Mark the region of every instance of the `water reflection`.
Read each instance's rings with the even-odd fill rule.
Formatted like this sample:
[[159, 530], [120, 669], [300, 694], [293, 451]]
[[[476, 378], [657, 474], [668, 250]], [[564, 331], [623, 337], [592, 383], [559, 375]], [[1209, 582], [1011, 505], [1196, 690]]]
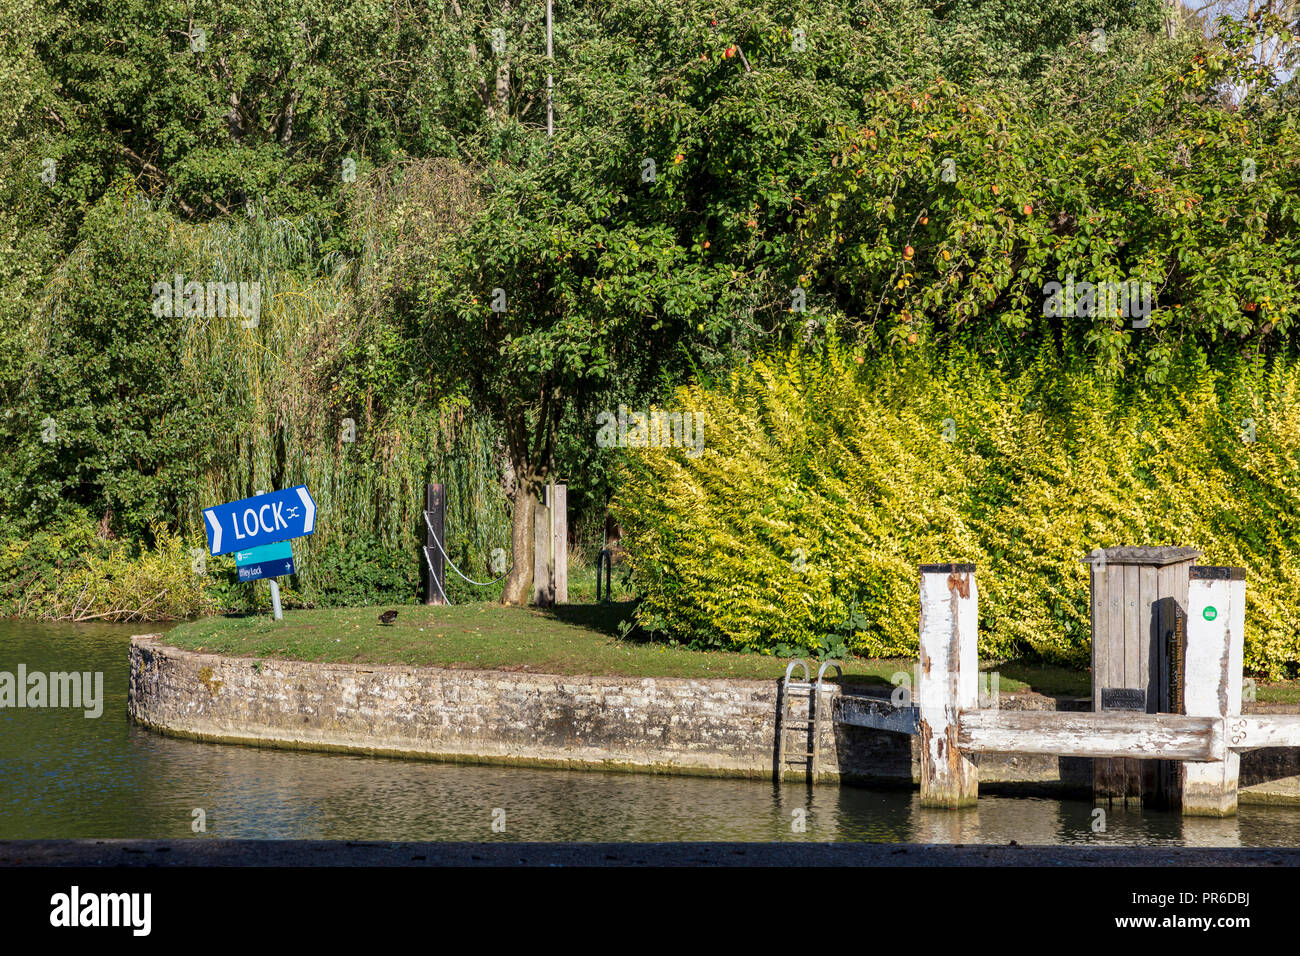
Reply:
[[[73, 710], [0, 709], [0, 838], [190, 838], [194, 808], [206, 811], [207, 837], [403, 840], [612, 841], [864, 841], [934, 843], [1239, 846], [1300, 845], [1300, 810], [1246, 805], [1235, 819], [1198, 819], [1124, 806], [1107, 807], [1104, 832], [1094, 832], [1093, 806], [1086, 801], [1061, 801], [1037, 797], [983, 796], [977, 808], [955, 812], [921, 810], [915, 791], [885, 791], [727, 780], [453, 765], [195, 743], [156, 735], [126, 722], [128, 627], [18, 624], [0, 621], [0, 670], [14, 670], [20, 661], [33, 670], [103, 670], [107, 697], [103, 718], [89, 721]], [[504, 811], [504, 833], [492, 829]]]

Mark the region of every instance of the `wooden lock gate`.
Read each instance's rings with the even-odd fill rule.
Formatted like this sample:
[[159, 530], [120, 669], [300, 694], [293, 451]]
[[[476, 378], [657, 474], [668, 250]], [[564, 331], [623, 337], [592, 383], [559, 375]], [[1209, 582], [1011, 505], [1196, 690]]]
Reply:
[[[978, 590], [974, 564], [920, 565], [919, 661], [912, 703], [899, 708], [884, 700], [841, 697], [834, 718], [839, 723], [919, 736], [921, 804], [926, 807], [957, 808], [977, 803], [979, 774], [971, 755], [985, 753], [1090, 757], [1099, 761], [1176, 761], [1166, 789], [1152, 793], [1187, 815], [1225, 816], [1236, 813], [1239, 753], [1254, 748], [1300, 746], [1300, 715], [1241, 715], [1245, 573], [1238, 568], [1186, 566], [1185, 628], [1173, 626], [1174, 617], [1156, 615], [1156, 635], [1173, 634], [1175, 642], [1152, 651], [1160, 669], [1155, 686], [1170, 689], [1143, 702], [1166, 710], [1104, 709], [1089, 712], [1011, 711], [979, 707], [977, 642]], [[1166, 583], [1152, 579], [1151, 601], [1177, 601], [1181, 595], [1176, 573]], [[1105, 763], [1096, 793], [1106, 797], [1115, 773]], [[1097, 692], [1109, 678], [1094, 669], [1094, 706], [1101, 700]], [[1094, 564], [1094, 622], [1097, 614], [1097, 568]], [[1169, 564], [1186, 564], [1183, 554]]]

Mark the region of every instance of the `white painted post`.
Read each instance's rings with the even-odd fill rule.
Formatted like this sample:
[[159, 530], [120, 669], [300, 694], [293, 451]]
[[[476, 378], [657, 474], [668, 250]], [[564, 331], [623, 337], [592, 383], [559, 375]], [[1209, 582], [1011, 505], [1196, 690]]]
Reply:
[[916, 692], [920, 744], [921, 804], [926, 807], [953, 808], [975, 805], [978, 795], [978, 771], [972, 759], [957, 748], [960, 710], [978, 707], [978, 661], [977, 648], [978, 598], [974, 564], [940, 564], [920, 566], [919, 665]]
[[[1183, 657], [1183, 710], [1186, 715], [1223, 718], [1241, 713], [1246, 585], [1244, 568], [1190, 567], [1186, 648]], [[1229, 816], [1236, 813], [1238, 797], [1239, 754], [1229, 749], [1222, 760], [1203, 762], [1184, 761], [1181, 776], [1181, 801], [1183, 815], [1206, 816]]]

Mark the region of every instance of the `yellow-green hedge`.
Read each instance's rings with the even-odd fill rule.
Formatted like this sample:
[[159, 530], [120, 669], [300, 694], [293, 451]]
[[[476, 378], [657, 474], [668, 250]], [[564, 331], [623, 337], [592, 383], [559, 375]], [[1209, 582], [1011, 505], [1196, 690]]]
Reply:
[[[1300, 651], [1300, 368], [1279, 363], [1217, 371], [1189, 361], [1159, 389], [1109, 385], [1045, 359], [1026, 372], [1006, 377], [965, 355], [936, 366], [919, 363], [867, 370], [856, 356], [832, 343], [821, 356], [794, 351], [742, 367], [722, 386], [680, 390], [680, 408], [705, 415], [705, 451], [692, 459], [679, 448], [630, 448], [622, 452], [622, 486], [615, 508], [627, 531], [633, 571], [643, 599], [640, 623], [683, 640], [755, 649], [824, 652], [842, 640], [853, 652], [879, 656], [916, 654], [918, 563], [973, 560], [980, 574], [980, 654], [995, 659], [1034, 653], [1047, 660], [1084, 665], [1089, 654], [1087, 551], [1116, 544], [1190, 545], [1204, 550], [1200, 563], [1244, 566], [1248, 571], [1247, 669], [1271, 679], [1296, 672]], [[1248, 418], [1254, 421], [1254, 442], [1244, 441]]]
[[[122, 538], [101, 538], [92, 520], [81, 517], [41, 531], [26, 539], [0, 534], [0, 616], [24, 616], [50, 620], [159, 621], [191, 617], [216, 610], [212, 575], [194, 573], [194, 544], [158, 524], [153, 529], [155, 540], [152, 548], [134, 548]], [[213, 564], [227, 559], [207, 558]]]

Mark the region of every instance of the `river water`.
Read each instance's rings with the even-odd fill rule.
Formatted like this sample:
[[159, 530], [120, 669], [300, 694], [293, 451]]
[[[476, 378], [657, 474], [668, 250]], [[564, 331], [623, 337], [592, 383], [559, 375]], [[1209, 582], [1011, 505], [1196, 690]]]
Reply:
[[[1300, 846], [1300, 808], [1243, 806], [1235, 819], [1201, 820], [1150, 810], [1110, 808], [1104, 832], [1094, 832], [1093, 806], [1087, 801], [982, 795], [977, 809], [954, 813], [920, 810], [915, 792], [591, 772], [484, 767], [263, 749], [171, 739], [142, 729], [126, 720], [128, 638], [139, 626], [43, 624], [0, 621], [0, 672], [102, 671], [104, 678], [103, 714], [93, 719], [74, 709], [0, 707], [0, 838], [259, 838], [469, 841], [875, 841], [920, 843], [1135, 844], [1218, 846]], [[194, 832], [199, 809], [207, 830]]]

